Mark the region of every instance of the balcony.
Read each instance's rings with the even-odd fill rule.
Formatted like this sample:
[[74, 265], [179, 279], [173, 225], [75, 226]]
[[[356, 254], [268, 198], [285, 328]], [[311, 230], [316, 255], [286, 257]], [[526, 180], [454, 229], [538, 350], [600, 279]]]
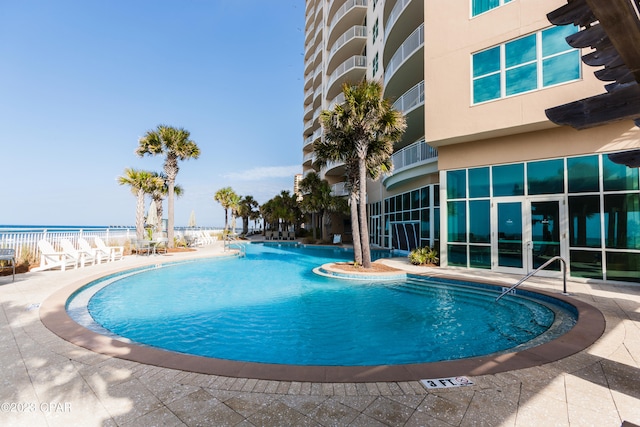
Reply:
[[393, 105], [396, 110], [400, 111], [404, 114], [407, 126], [401, 141], [395, 144], [396, 149], [403, 147], [414, 141], [424, 138], [425, 133], [424, 106], [425, 102], [424, 85], [424, 81], [422, 81], [412, 87], [399, 97]]
[[383, 58], [389, 58], [399, 47], [414, 29], [424, 22], [424, 2], [421, 0], [397, 0], [393, 5], [393, 7], [389, 12], [388, 9], [393, 3], [385, 2], [385, 12], [384, 17], [385, 21], [384, 32], [384, 47]]
[[358, 25], [350, 28], [341, 35], [331, 47], [329, 54], [329, 61], [326, 69], [333, 69], [337, 63], [342, 63], [349, 57], [353, 55], [362, 53], [366, 45], [367, 35], [367, 27]]
[[424, 46], [424, 24], [422, 24], [414, 30], [395, 53], [385, 68], [384, 84], [387, 85], [389, 81], [405, 61], [409, 58], [416, 52]]
[[403, 94], [393, 105], [394, 109], [401, 112], [406, 115], [416, 108], [424, 104], [425, 100], [424, 93], [424, 80], [423, 80]]
[[349, 194], [348, 190], [347, 190], [344, 182], [342, 182], [331, 185], [331, 195], [335, 197], [346, 196], [350, 195]]
[[341, 90], [341, 83], [344, 81], [358, 81], [365, 75], [366, 69], [366, 56], [357, 55], [348, 59], [337, 67], [328, 79], [326, 94], [327, 98], [336, 97]]
[[308, 153], [303, 156], [303, 166], [312, 166], [315, 156], [316, 155], [312, 152], [310, 153]]
[[437, 173], [437, 164], [438, 154], [436, 149], [427, 144], [424, 140], [421, 140], [395, 152], [392, 156], [393, 170], [392, 174], [385, 177], [383, 183], [387, 190], [411, 180], [416, 179], [428, 174]]
[[347, 0], [334, 14], [328, 27], [328, 45], [332, 45], [341, 33], [342, 34], [349, 28], [356, 25], [360, 25], [365, 21], [367, 9], [367, 0]]

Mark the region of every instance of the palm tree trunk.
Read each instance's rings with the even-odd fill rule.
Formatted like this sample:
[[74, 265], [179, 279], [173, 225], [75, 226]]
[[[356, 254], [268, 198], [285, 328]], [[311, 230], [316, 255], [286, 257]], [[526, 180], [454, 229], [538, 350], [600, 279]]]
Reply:
[[369, 242], [368, 219], [366, 209], [366, 181], [367, 177], [366, 162], [363, 156], [358, 159], [360, 183], [359, 190], [359, 218], [361, 246], [363, 262], [363, 268], [371, 268], [371, 254]]
[[316, 212], [313, 212], [312, 214], [311, 225], [312, 223], [313, 236], [314, 242], [316, 239], [316, 235], [317, 237], [316, 231], [317, 225]]
[[137, 192], [136, 217], [136, 237], [139, 241], [144, 239], [144, 189], [140, 188]]
[[351, 215], [352, 231], [354, 254], [354, 262], [358, 265], [362, 265], [363, 258], [362, 257], [362, 253], [359, 224], [358, 217], [357, 196], [357, 192], [353, 189], [350, 193], [350, 209]]
[[167, 195], [168, 203], [168, 221], [167, 230], [168, 244], [168, 248], [174, 248], [174, 184], [175, 186], [174, 178], [169, 177], [168, 188], [168, 197]]

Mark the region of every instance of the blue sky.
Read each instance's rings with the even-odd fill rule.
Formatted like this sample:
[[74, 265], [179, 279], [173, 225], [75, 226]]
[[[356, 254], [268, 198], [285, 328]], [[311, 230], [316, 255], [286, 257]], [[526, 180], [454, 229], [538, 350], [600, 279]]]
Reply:
[[262, 204], [283, 190], [292, 191], [294, 174], [301, 172], [304, 23], [304, 0], [0, 0], [0, 176], [2, 180], [0, 224], [36, 225], [132, 225], [135, 220], [135, 198], [128, 187], [118, 186], [116, 179], [128, 167], [161, 172], [163, 157], [135, 157], [139, 137], [160, 124], [186, 128], [202, 151], [199, 159], [181, 162], [177, 181], [185, 190], [184, 196], [176, 200], [175, 225], [186, 225], [193, 209], [199, 226], [222, 226], [225, 212], [212, 197], [218, 189], [229, 185], [240, 195], [251, 195]]

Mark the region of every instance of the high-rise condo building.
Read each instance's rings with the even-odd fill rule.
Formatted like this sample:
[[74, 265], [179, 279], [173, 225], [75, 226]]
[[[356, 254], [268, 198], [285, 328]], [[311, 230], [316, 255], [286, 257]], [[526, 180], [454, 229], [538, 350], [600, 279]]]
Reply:
[[[591, 10], [584, 0], [467, 0], [459, 1], [413, 0], [307, 0], [305, 30], [303, 174], [313, 170], [313, 141], [322, 137], [319, 113], [341, 102], [341, 84], [366, 78], [382, 81], [385, 94], [406, 117], [408, 130], [395, 148], [392, 172], [367, 186], [371, 243], [407, 251], [420, 246], [437, 247], [443, 266], [527, 274], [558, 255], [565, 262], [571, 278], [634, 282], [640, 282], [640, 183], [637, 160], [640, 156], [640, 130], [631, 116], [614, 113], [625, 108], [609, 103], [612, 112], [604, 112], [597, 96], [613, 89], [607, 78], [622, 87], [638, 85], [632, 72], [612, 74], [611, 69], [586, 65], [604, 57], [598, 54], [582, 57], [598, 50], [598, 45], [584, 45], [586, 27], [597, 27], [600, 8]], [[342, 194], [343, 166], [333, 163], [318, 172], [333, 185], [335, 195]], [[624, 37], [610, 32], [609, 37], [629, 66]], [[554, 123], [545, 113], [561, 106], [570, 120]], [[539, 274], [559, 275], [563, 264], [561, 260], [553, 262]], [[333, 221], [334, 232], [349, 236], [348, 219], [343, 222]], [[624, 10], [620, 3], [634, 0], [615, 0], [606, 10]], [[574, 115], [587, 114], [587, 126]], [[590, 30], [589, 37], [606, 27], [603, 16], [601, 29]]]

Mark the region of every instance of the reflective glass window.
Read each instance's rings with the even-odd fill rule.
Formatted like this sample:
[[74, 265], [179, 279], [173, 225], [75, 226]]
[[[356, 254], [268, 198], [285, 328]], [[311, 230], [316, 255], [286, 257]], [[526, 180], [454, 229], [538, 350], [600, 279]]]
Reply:
[[491, 269], [491, 246], [481, 246], [469, 245], [469, 267], [476, 268]]
[[420, 190], [413, 190], [415, 191], [411, 191], [410, 198], [411, 196], [411, 209], [418, 209], [420, 206]]
[[534, 34], [520, 38], [505, 44], [505, 65], [507, 69], [537, 60], [536, 59], [536, 35]]
[[524, 164], [521, 163], [517, 164], [496, 166], [492, 167], [493, 193], [494, 197], [507, 196], [513, 196], [524, 195]]
[[469, 203], [469, 242], [478, 243], [490, 243], [491, 224], [490, 217], [490, 200], [471, 200]]
[[606, 251], [607, 273], [607, 280], [616, 280], [637, 283], [640, 278], [640, 253], [615, 252]]
[[468, 181], [469, 191], [469, 198], [490, 197], [490, 182], [489, 167], [484, 167], [482, 168], [468, 169], [469, 183]]
[[625, 165], [616, 163], [610, 160], [609, 155], [603, 155], [603, 179], [604, 191], [638, 190], [638, 168], [629, 168]]
[[447, 205], [448, 210], [447, 213], [448, 239], [449, 242], [466, 242], [466, 202], [462, 201], [455, 202], [448, 202]]
[[421, 190], [421, 202], [420, 206], [424, 208], [425, 207], [429, 207], [430, 205], [430, 187], [423, 187]]
[[457, 170], [453, 171], [447, 171], [447, 199], [457, 199], [466, 197], [466, 170]]
[[580, 61], [580, 55], [578, 51], [572, 51], [567, 53], [549, 58], [543, 60], [542, 64], [543, 76], [543, 86], [550, 86], [565, 82], [579, 79], [581, 74]]
[[448, 245], [447, 248], [448, 264], [452, 266], [458, 266], [467, 267], [467, 245]]
[[420, 221], [421, 232], [420, 237], [428, 239], [430, 236], [430, 213], [428, 209], [423, 209], [421, 212], [421, 223]]
[[506, 85], [506, 94], [507, 96], [530, 91], [534, 90], [538, 87], [537, 80], [537, 63], [533, 63], [505, 71]]
[[532, 195], [541, 194], [552, 194], [564, 192], [564, 162], [561, 158], [547, 161], [529, 162], [527, 165], [527, 174], [528, 194]]
[[599, 279], [603, 279], [602, 258], [602, 252], [598, 251], [570, 250], [570, 264], [571, 276], [576, 277]]
[[570, 247], [590, 247], [594, 248], [601, 247], [601, 219], [600, 196], [596, 195], [591, 195], [587, 196], [573, 196], [569, 197], [569, 221], [570, 243]]
[[591, 156], [587, 156], [571, 158], [567, 158], [568, 180], [568, 189], [569, 193], [589, 192], [595, 192], [599, 191], [599, 175], [598, 156], [595, 155]]
[[604, 212], [605, 242], [607, 248], [628, 249], [636, 249], [640, 250], [640, 193], [630, 194], [613, 194], [604, 196], [604, 200], [605, 208]]

